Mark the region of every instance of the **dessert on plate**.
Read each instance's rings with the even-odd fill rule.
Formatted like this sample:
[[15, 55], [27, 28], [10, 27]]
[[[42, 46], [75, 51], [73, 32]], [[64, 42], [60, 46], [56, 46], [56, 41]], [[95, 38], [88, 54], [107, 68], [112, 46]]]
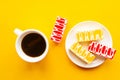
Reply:
[[77, 57], [78, 57], [85, 62], [89, 64], [90, 63], [95, 59], [95, 58], [94, 54], [93, 54], [82, 47], [79, 43], [79, 42], [75, 43], [70, 47], [70, 49]]

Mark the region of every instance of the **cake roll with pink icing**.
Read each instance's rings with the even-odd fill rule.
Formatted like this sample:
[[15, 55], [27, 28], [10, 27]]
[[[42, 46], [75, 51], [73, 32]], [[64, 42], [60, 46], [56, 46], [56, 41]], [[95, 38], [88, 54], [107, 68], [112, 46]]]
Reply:
[[54, 28], [51, 35], [51, 40], [52, 40], [57, 43], [61, 43], [60, 42], [63, 36], [64, 31], [66, 27], [67, 21], [65, 18], [62, 18], [58, 16], [56, 20], [56, 22], [54, 26]]
[[88, 47], [88, 51], [98, 55], [102, 56], [106, 58], [113, 59], [114, 56], [116, 52], [116, 50], [112, 48], [110, 48], [102, 44], [96, 42], [92, 42]]

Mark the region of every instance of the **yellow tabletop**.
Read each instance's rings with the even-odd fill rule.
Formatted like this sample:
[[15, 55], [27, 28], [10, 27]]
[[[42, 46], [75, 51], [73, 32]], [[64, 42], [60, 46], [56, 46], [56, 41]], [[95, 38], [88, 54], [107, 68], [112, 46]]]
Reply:
[[[94, 80], [92, 79], [99, 80], [115, 80], [120, 79], [120, 74], [119, 76], [120, 70], [120, 50], [119, 52], [120, 46], [119, 47], [120, 41], [120, 10], [120, 4], [119, 0], [47, 0], [1, 0], [0, 3], [0, 80], [89, 80]], [[77, 66], [71, 62], [66, 54], [65, 47], [65, 40], [68, 33], [73, 26], [78, 23], [82, 21], [87, 21], [85, 20], [90, 20], [97, 21], [105, 25], [108, 30], [110, 31], [113, 41], [113, 47], [118, 50], [117, 51], [115, 56], [113, 60], [106, 60], [103, 65], [100, 66], [96, 68], [90, 69], [84, 69]], [[22, 60], [18, 55], [15, 49], [15, 41], [17, 37], [13, 32], [15, 28], [18, 28], [24, 30], [33, 28], [41, 31], [47, 36], [49, 43], [49, 51], [46, 57], [41, 61], [37, 63], [28, 63]], [[51, 32], [52, 30], [57, 16], [59, 16], [67, 18], [68, 22], [63, 38], [61, 43], [57, 45], [53, 42], [50, 39]]]

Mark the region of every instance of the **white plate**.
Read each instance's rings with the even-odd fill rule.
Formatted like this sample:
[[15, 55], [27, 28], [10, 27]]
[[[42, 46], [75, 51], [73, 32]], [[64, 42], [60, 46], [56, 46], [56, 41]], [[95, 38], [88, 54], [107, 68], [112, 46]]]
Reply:
[[105, 26], [97, 22], [93, 21], [83, 21], [85, 22], [81, 22], [74, 26], [69, 32], [67, 36], [65, 45], [66, 51], [67, 54], [69, 59], [75, 64], [81, 67], [86, 68], [93, 68], [98, 66], [102, 64], [105, 60], [105, 58], [98, 56], [96, 56], [96, 58], [91, 64], [87, 64], [82, 61], [80, 60], [82, 59], [80, 59], [73, 54], [69, 49], [72, 44], [77, 41], [76, 37], [76, 33], [79, 31], [86, 31], [96, 29], [101, 29], [103, 32], [103, 40], [99, 41], [99, 43], [101, 43], [109, 47], [112, 47], [112, 40], [111, 36], [109, 32], [105, 27]]

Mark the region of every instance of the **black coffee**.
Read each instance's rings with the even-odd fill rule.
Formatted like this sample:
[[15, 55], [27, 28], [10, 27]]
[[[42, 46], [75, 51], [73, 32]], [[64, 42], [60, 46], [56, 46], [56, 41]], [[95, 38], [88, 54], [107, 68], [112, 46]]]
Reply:
[[43, 54], [44, 50], [45, 52], [46, 47], [46, 43], [44, 39], [40, 34], [35, 33], [31, 33], [27, 35], [23, 38], [21, 45], [22, 47], [22, 49], [26, 55], [27, 54], [29, 56], [34, 57], [41, 56], [39, 55]]

